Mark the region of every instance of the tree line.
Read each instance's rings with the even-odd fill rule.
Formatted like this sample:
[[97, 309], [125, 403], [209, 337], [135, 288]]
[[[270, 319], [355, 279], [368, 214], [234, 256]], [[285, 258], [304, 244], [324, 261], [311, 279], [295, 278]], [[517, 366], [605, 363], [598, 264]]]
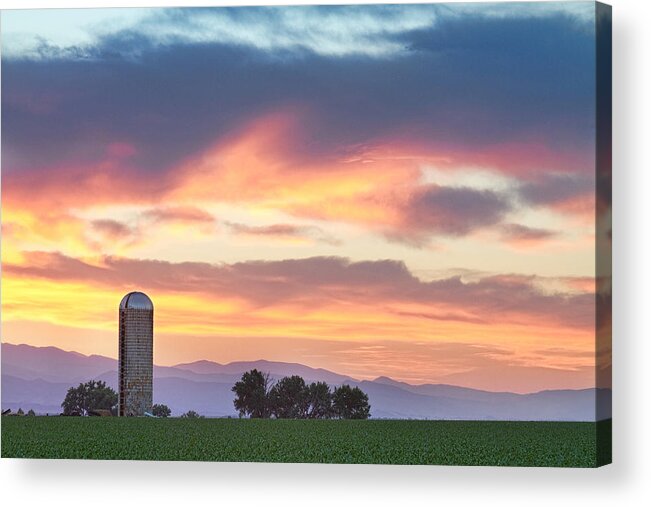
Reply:
[[291, 419], [327, 419], [331, 418], [348, 419], [367, 419], [370, 415], [370, 406], [367, 396], [361, 389], [344, 384], [331, 390], [326, 382], [314, 382], [308, 385], [303, 378], [297, 375], [285, 377], [276, 382], [272, 382], [269, 374], [255, 369], [244, 373], [241, 379], [231, 389], [235, 393], [234, 406], [241, 417]]
[[[289, 419], [367, 419], [370, 415], [370, 407], [367, 396], [361, 389], [344, 384], [331, 390], [327, 383], [321, 382], [306, 383], [302, 377], [296, 375], [285, 377], [274, 383], [268, 374], [255, 369], [243, 374], [240, 381], [236, 382], [232, 389], [235, 394], [234, 405], [241, 417]], [[69, 388], [62, 404], [63, 415], [74, 416], [98, 415], [98, 411], [117, 415], [118, 394], [103, 381], [92, 380], [74, 387]], [[169, 407], [163, 404], [153, 404], [152, 415], [159, 417], [170, 417], [172, 413]], [[203, 417], [192, 409], [180, 416], [184, 418], [198, 418]]]

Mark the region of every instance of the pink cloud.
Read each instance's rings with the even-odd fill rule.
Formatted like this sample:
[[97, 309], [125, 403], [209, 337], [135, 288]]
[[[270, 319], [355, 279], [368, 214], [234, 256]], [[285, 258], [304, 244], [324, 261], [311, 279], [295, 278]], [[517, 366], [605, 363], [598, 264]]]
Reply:
[[[236, 203], [272, 208], [293, 216], [356, 224], [386, 237], [419, 247], [426, 246], [436, 236], [460, 236], [500, 224], [515, 204], [509, 193], [471, 188], [423, 184], [421, 171], [423, 164], [433, 163], [450, 171], [475, 163], [518, 178], [524, 183], [517, 191], [523, 207], [545, 206], [570, 216], [594, 217], [594, 182], [591, 177], [570, 168], [579, 162], [571, 157], [562, 163], [542, 146], [525, 144], [493, 146], [480, 154], [446, 145], [401, 143], [388, 139], [382, 143], [342, 148], [341, 152], [324, 154], [316, 159], [306, 146], [309, 137], [302, 131], [304, 113], [294, 108], [259, 118], [171, 170], [160, 172], [140, 169], [134, 162], [135, 147], [127, 142], [115, 142], [109, 145], [105, 159], [92, 164], [65, 165], [43, 170], [9, 172], [5, 178], [5, 202], [10, 209], [30, 209], [37, 218], [45, 210], [65, 215], [69, 210], [101, 205], [122, 204], [157, 206], [148, 213], [151, 220], [210, 221], [194, 204], [204, 202]], [[574, 171], [552, 176], [540, 176], [540, 170], [547, 162], [557, 170]], [[160, 208], [159, 202], [171, 202], [170, 207]]]
[[[561, 326], [580, 329], [594, 329], [595, 315], [595, 295], [589, 292], [547, 293], [538, 287], [536, 276], [500, 275], [488, 276], [472, 282], [464, 282], [458, 277], [425, 282], [414, 276], [403, 263], [391, 260], [354, 262], [338, 257], [319, 257], [278, 261], [248, 261], [228, 265], [193, 262], [180, 263], [112, 257], [104, 257], [101, 264], [95, 265], [59, 254], [40, 252], [25, 252], [26, 264], [6, 264], [4, 270], [10, 276], [31, 277], [62, 281], [79, 281], [124, 289], [135, 286], [152, 291], [160, 290], [204, 295], [215, 299], [237, 297], [259, 307], [288, 303], [317, 307], [331, 301], [346, 301], [394, 312], [411, 313], [413, 318], [433, 318], [471, 322], [527, 324]], [[427, 313], [404, 309], [415, 305], [431, 308]]]

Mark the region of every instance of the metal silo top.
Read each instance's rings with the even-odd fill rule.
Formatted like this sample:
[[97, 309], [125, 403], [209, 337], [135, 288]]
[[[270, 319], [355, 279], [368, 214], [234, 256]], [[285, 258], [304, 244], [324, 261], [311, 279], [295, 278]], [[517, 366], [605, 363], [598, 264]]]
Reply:
[[120, 309], [136, 309], [153, 310], [153, 304], [149, 297], [145, 294], [141, 292], [132, 292], [124, 296], [120, 304]]

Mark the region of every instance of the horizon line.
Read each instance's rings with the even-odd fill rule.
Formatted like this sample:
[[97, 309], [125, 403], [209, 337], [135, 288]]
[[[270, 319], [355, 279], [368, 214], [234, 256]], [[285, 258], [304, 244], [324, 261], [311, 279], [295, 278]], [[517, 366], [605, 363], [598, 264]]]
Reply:
[[[292, 365], [296, 365], [316, 370], [321, 370], [336, 375], [347, 378], [355, 382], [377, 382], [378, 379], [387, 379], [393, 382], [405, 384], [414, 387], [431, 385], [440, 386], [445, 386], [482, 392], [497, 394], [529, 395], [547, 392], [597, 390], [608, 390], [612, 391], [612, 388], [600, 388], [596, 385], [579, 388], [553, 388], [543, 389], [525, 392], [520, 392], [500, 390], [493, 390], [439, 382], [434, 382], [412, 383], [402, 380], [396, 379], [387, 375], [378, 375], [374, 377], [364, 378], [360, 379], [355, 377], [325, 368], [312, 366], [303, 363], [284, 361], [278, 361], [261, 358], [253, 360], [240, 360], [223, 363], [208, 359], [199, 359], [192, 361], [179, 363], [168, 365], [154, 364], [155, 367], [170, 368], [175, 368], [180, 366], [189, 365], [199, 362], [207, 362], [222, 366], [227, 366], [237, 363], [250, 363], [263, 362]], [[16, 343], [9, 341], [1, 340], [0, 345], [5, 345], [22, 346], [37, 349], [45, 349], [50, 348], [63, 352], [73, 354], [77, 354], [87, 358], [94, 357], [99, 357], [108, 359], [118, 362], [117, 358], [100, 354], [86, 354], [73, 350], [66, 350], [54, 345], [38, 346], [25, 343]], [[208, 373], [202, 373], [192, 372], [198, 375], [211, 375]]]

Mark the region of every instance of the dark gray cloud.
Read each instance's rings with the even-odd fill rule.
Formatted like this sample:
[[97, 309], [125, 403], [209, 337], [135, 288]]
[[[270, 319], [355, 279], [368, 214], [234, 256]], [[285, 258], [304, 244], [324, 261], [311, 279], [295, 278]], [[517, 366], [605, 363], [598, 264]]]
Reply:
[[420, 189], [412, 195], [406, 206], [406, 221], [415, 227], [455, 235], [465, 234], [480, 227], [494, 224], [500, 221], [505, 213], [510, 210], [510, 205], [504, 197], [492, 191], [450, 187], [431, 186]]
[[110, 142], [130, 142], [136, 150], [131, 160], [134, 169], [152, 173], [164, 171], [265, 112], [298, 105], [310, 113], [304, 125], [305, 138], [300, 147], [308, 156], [336, 156], [343, 147], [390, 138], [432, 145], [438, 149], [470, 154], [504, 144], [535, 138], [557, 153], [587, 153], [594, 141], [594, 53], [592, 34], [578, 28], [573, 18], [561, 15], [542, 19], [488, 17], [471, 13], [424, 28], [416, 26], [382, 36], [406, 50], [380, 58], [357, 54], [326, 55], [304, 50], [287, 57], [282, 50], [272, 51], [230, 42], [170, 42], [158, 45], [149, 35], [132, 30], [106, 35], [82, 57], [48, 55], [42, 60], [3, 59], [2, 65], [3, 168], [5, 172], [74, 163], [83, 164], [102, 159]]
[[445, 187], [434, 185], [418, 187], [404, 204], [397, 206], [402, 216], [402, 224], [385, 233], [388, 239], [405, 243], [418, 247], [426, 246], [433, 235], [462, 236], [481, 228], [498, 224], [511, 209], [508, 196], [491, 191], [460, 187]]
[[91, 224], [92, 229], [111, 238], [124, 238], [132, 235], [133, 231], [128, 225], [118, 221], [110, 219], [101, 219], [92, 221]]
[[556, 174], [545, 176], [535, 181], [526, 183], [521, 186], [518, 191], [522, 200], [529, 204], [546, 206], [559, 204], [577, 197], [595, 193], [595, 181], [594, 176], [585, 176]]
[[500, 229], [503, 240], [509, 241], [520, 242], [518, 241], [530, 242], [547, 240], [557, 236], [557, 232], [545, 229], [528, 227], [520, 224], [511, 223], [502, 225]]

